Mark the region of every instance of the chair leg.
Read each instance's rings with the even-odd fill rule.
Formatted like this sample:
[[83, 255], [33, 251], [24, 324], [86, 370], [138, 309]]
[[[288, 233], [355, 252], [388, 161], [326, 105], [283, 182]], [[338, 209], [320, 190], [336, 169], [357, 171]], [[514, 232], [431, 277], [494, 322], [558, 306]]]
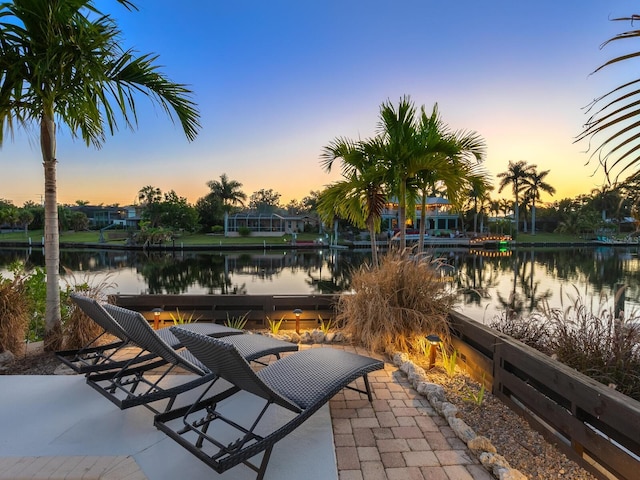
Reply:
[[372, 402], [372, 395], [370, 385], [368, 379], [368, 375], [364, 373], [363, 377], [362, 377], [365, 385], [365, 389], [363, 390], [354, 386], [348, 385], [343, 388], [351, 390], [361, 393], [366, 394], [368, 398], [369, 402]]
[[257, 474], [256, 480], [263, 480], [267, 467], [273, 447], [273, 445], [264, 450], [263, 458], [258, 469], [257, 469], [252, 465], [247, 465], [257, 471], [258, 475]]
[[362, 376], [365, 384], [366, 392], [369, 402], [372, 402], [372, 395], [370, 386], [367, 373]]

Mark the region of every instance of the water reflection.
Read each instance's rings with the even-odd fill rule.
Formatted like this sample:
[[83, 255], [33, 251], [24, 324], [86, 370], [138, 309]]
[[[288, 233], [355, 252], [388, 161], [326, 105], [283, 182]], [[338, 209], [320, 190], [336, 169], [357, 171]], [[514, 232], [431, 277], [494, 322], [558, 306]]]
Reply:
[[[320, 251], [154, 252], [106, 250], [72, 250], [62, 249], [61, 264], [77, 278], [94, 277], [99, 281], [108, 276], [115, 283], [114, 290], [123, 293], [150, 293], [263, 294], [334, 293], [349, 290], [352, 270], [371, 257], [365, 252], [324, 250]], [[459, 295], [459, 310], [480, 321], [492, 319], [496, 313], [508, 310], [514, 314], [529, 313], [545, 305], [560, 306], [563, 292], [575, 292], [573, 285], [584, 299], [597, 298], [601, 295], [612, 297], [618, 285], [627, 285], [625, 309], [636, 308], [639, 297], [640, 267], [637, 248], [589, 247], [546, 249], [517, 249], [513, 251], [451, 250], [434, 252], [452, 268], [446, 274]], [[0, 249], [0, 273], [6, 274], [9, 264], [16, 260], [26, 262], [28, 266], [44, 266], [44, 257], [41, 249]]]

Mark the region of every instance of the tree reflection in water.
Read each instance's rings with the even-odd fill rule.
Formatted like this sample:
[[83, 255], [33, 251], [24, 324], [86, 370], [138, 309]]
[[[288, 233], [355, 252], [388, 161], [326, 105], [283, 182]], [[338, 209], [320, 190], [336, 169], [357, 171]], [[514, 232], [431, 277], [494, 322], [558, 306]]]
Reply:
[[[116, 284], [134, 285], [133, 291], [125, 291], [118, 287], [120, 293], [149, 293], [262, 294], [337, 293], [350, 290], [351, 271], [370, 259], [370, 253], [338, 250], [243, 251], [239, 252], [204, 251], [149, 252], [110, 250], [74, 250], [62, 249], [60, 263], [77, 277], [110, 274]], [[569, 248], [517, 249], [510, 251], [471, 250], [437, 251], [433, 253], [452, 267], [445, 277], [459, 293], [458, 310], [479, 321], [487, 322], [499, 314], [525, 314], [540, 309], [546, 304], [552, 307], [560, 305], [560, 292], [573, 284], [585, 299], [605, 295], [612, 299], [618, 284], [626, 285], [627, 311], [639, 305], [640, 267], [637, 248], [574, 247]], [[20, 261], [31, 267], [45, 265], [41, 249], [1, 249], [0, 254], [0, 273], [6, 276], [11, 262]]]

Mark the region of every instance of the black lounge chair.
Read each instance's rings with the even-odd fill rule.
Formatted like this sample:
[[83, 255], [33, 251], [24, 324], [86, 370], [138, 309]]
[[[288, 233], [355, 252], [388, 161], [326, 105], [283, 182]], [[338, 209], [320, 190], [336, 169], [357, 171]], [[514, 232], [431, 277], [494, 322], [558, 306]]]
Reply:
[[[232, 384], [231, 388], [205, 399], [206, 392], [192, 405], [165, 412], [155, 417], [154, 425], [220, 474], [241, 463], [256, 471], [258, 480], [263, 479], [274, 444], [299, 426], [343, 388], [351, 388], [365, 394], [371, 402], [371, 393], [367, 373], [384, 368], [383, 361], [331, 348], [313, 348], [290, 355], [255, 372], [232, 344], [175, 327], [170, 327], [189, 351], [213, 372], [217, 379], [223, 379]], [[264, 406], [254, 418], [247, 418], [246, 411], [237, 418], [227, 418], [223, 407], [230, 402], [221, 402], [242, 391], [250, 393], [265, 400]], [[261, 421], [268, 418], [267, 412], [270, 406], [282, 407], [292, 413], [289, 420], [265, 432], [259, 431], [263, 428]], [[364, 390], [348, 385], [361, 377], [364, 382]], [[262, 460], [258, 464], [249, 460], [263, 452]]]
[[[186, 349], [176, 350], [151, 328], [148, 322], [140, 313], [113, 305], [104, 304], [103, 308], [121, 327], [132, 342], [143, 350], [153, 354], [158, 358], [145, 363], [139, 363], [134, 358], [119, 369], [87, 375], [87, 383], [115, 404], [121, 409], [142, 405], [157, 413], [158, 409], [151, 404], [159, 400], [168, 399], [165, 409], [170, 409], [179, 395], [196, 387], [211, 381], [217, 376], [200, 362]], [[243, 333], [245, 334], [223, 337], [225, 342], [235, 346], [248, 361], [254, 361], [264, 356], [273, 355], [279, 358], [281, 353], [297, 351], [298, 345], [260, 335]], [[181, 373], [180, 368], [198, 377], [189, 376], [169, 375], [173, 373]]]
[[[72, 292], [71, 298], [80, 309], [103, 329], [102, 333], [82, 348], [55, 352], [58, 359], [63, 363], [79, 374], [87, 374], [120, 368], [127, 364], [146, 362], [158, 356], [149, 352], [139, 351], [134, 361], [130, 358], [123, 359], [122, 352], [124, 348], [133, 346], [131, 340], [127, 334], [96, 299]], [[244, 334], [242, 330], [236, 329], [213, 323], [192, 323], [182, 325], [185, 329], [209, 336], [219, 337]], [[167, 327], [155, 331], [161, 338], [174, 349], [181, 348], [180, 342]], [[108, 335], [114, 336], [118, 340], [102, 345], [95, 345], [99, 340]]]

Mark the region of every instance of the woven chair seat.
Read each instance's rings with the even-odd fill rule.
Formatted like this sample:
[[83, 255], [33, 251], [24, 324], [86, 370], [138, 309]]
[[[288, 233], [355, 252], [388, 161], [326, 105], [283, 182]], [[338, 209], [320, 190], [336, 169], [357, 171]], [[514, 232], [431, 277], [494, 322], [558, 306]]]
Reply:
[[[150, 404], [167, 398], [165, 409], [171, 408], [178, 395], [207, 382], [217, 376], [213, 373], [187, 350], [175, 350], [174, 345], [180, 345], [180, 339], [175, 337], [172, 332], [175, 328], [157, 333], [140, 313], [113, 305], [103, 304], [103, 308], [124, 331], [131, 343], [154, 355], [154, 359], [141, 363], [134, 359], [117, 370], [96, 373], [87, 376], [87, 383], [123, 410], [140, 404], [158, 413], [157, 406]], [[248, 361], [253, 361], [267, 355], [275, 355], [279, 358], [280, 352], [297, 351], [298, 345], [258, 335], [242, 333], [224, 337], [237, 346]], [[177, 385], [168, 375], [175, 372], [179, 367], [197, 375], [197, 379], [185, 380]], [[181, 331], [202, 336], [194, 331], [198, 324], [188, 324], [181, 327]]]
[[[372, 397], [367, 374], [385, 367], [383, 361], [331, 348], [313, 348], [289, 355], [255, 372], [234, 346], [223, 339], [216, 339], [173, 327], [172, 330], [190, 352], [216, 376], [212, 383], [224, 378], [232, 387], [207, 399], [204, 394], [192, 405], [168, 411], [156, 416], [154, 422], [158, 428], [220, 474], [242, 462], [257, 473], [257, 480], [261, 480], [265, 473], [272, 450], [275, 444], [295, 429], [326, 403], [343, 388], [350, 388], [367, 395], [370, 402]], [[233, 402], [233, 396], [242, 392], [249, 392], [265, 403], [255, 418], [246, 418], [246, 413], [237, 418], [229, 418], [224, 411], [224, 399]], [[282, 424], [264, 432], [261, 421], [270, 414], [270, 408], [284, 408], [296, 414]], [[252, 464], [251, 459], [262, 452], [260, 465]], [[353, 386], [352, 382], [361, 379], [364, 383], [364, 389]], [[229, 441], [229, 429], [237, 432], [237, 439]]]
[[[128, 335], [97, 300], [77, 293], [72, 293], [71, 298], [78, 307], [90, 318], [104, 330], [82, 348], [57, 351], [56, 355], [59, 360], [77, 373], [86, 374], [103, 371], [118, 369], [131, 362], [130, 358], [123, 358], [119, 353], [126, 347], [131, 346], [131, 340]], [[184, 329], [204, 335], [218, 337], [243, 334], [242, 330], [232, 328], [212, 323], [191, 323], [181, 325]], [[171, 348], [176, 349], [181, 347], [180, 341], [172, 334], [170, 328], [168, 327], [155, 331]], [[149, 352], [141, 353], [136, 357], [136, 363], [146, 362], [158, 356]], [[99, 339], [106, 335], [111, 335], [119, 340], [102, 345], [96, 345]]]

